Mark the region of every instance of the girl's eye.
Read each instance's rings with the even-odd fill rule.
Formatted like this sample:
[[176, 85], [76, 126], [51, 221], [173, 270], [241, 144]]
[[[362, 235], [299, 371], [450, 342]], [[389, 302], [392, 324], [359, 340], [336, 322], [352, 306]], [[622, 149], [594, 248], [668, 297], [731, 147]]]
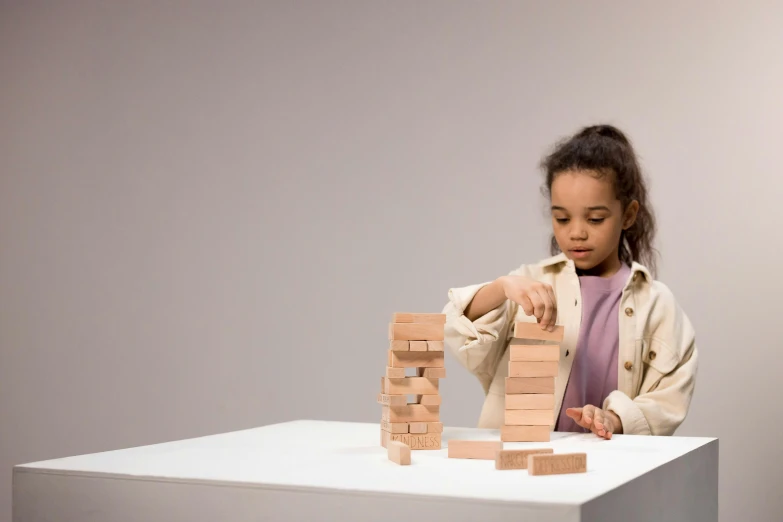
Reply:
[[592, 218], [594, 219], [590, 219], [589, 221], [594, 224], [598, 224], [602, 223], [605, 219], [606, 218]]
[[555, 218], [558, 223], [563, 224], [564, 224], [568, 222], [568, 218]]

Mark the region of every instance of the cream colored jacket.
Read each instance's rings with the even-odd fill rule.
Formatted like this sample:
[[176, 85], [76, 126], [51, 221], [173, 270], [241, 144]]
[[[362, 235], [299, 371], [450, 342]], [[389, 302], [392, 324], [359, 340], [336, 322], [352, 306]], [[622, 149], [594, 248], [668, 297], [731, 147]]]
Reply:
[[[667, 286], [653, 279], [646, 267], [633, 262], [632, 272], [623, 290], [619, 311], [618, 389], [609, 394], [603, 405], [594, 405], [614, 412], [620, 417], [625, 434], [672, 435], [686, 417], [694, 390], [698, 362], [694, 329]], [[443, 311], [446, 315], [445, 338], [448, 349], [465, 368], [478, 378], [486, 395], [478, 423], [479, 428], [497, 429], [504, 423], [505, 379], [508, 375], [509, 343], [513, 335], [515, 321], [535, 322], [535, 317], [526, 315], [519, 305], [509, 300], [472, 323], [464, 314], [465, 308], [487, 282], [449, 290], [449, 299]], [[552, 285], [557, 299], [557, 325], [564, 325], [564, 337], [560, 345], [561, 356], [555, 391], [556, 407], [551, 429], [559, 412], [575, 354], [582, 314], [580, 285], [573, 262], [562, 253], [536, 264], [525, 264], [509, 274], [529, 277]]]

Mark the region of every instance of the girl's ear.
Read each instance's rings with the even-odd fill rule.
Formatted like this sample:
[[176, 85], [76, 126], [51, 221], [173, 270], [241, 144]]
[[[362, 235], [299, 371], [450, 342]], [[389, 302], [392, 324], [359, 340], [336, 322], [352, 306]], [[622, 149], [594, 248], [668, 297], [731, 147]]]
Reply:
[[623, 230], [626, 230], [632, 226], [635, 222], [639, 208], [639, 204], [637, 200], [632, 200], [628, 205], [624, 214], [623, 219]]

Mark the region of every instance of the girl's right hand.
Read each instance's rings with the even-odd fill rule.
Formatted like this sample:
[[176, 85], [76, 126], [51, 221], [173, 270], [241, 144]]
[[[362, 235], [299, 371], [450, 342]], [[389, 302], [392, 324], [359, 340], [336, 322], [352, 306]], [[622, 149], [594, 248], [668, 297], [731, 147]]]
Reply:
[[528, 316], [534, 315], [543, 329], [553, 331], [557, 321], [557, 302], [553, 288], [549, 285], [523, 276], [506, 275], [501, 278], [503, 288], [506, 298], [518, 304]]

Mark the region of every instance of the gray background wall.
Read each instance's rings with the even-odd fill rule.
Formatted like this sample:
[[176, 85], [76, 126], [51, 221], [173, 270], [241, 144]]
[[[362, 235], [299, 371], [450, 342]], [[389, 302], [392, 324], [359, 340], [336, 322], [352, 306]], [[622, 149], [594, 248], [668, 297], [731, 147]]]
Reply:
[[[1, 2], [0, 7], [0, 471], [0, 520], [9, 521], [12, 464], [198, 436], [300, 418], [375, 422], [380, 417], [375, 395], [384, 360], [387, 321], [394, 311], [441, 311], [448, 288], [490, 279], [546, 255], [547, 222], [536, 164], [551, 142], [585, 124], [606, 121], [623, 127], [635, 142], [648, 175], [660, 225], [661, 279], [671, 286], [697, 328], [702, 365], [692, 412], [678, 434], [721, 437], [721, 520], [766, 521], [783, 518], [779, 434], [779, 338], [781, 227], [781, 145], [783, 138], [783, 8], [780, 2], [689, 3], [473, 2], [431, 0], [426, 2]], [[477, 382], [448, 359], [442, 418], [449, 425], [475, 426], [483, 395]]]

